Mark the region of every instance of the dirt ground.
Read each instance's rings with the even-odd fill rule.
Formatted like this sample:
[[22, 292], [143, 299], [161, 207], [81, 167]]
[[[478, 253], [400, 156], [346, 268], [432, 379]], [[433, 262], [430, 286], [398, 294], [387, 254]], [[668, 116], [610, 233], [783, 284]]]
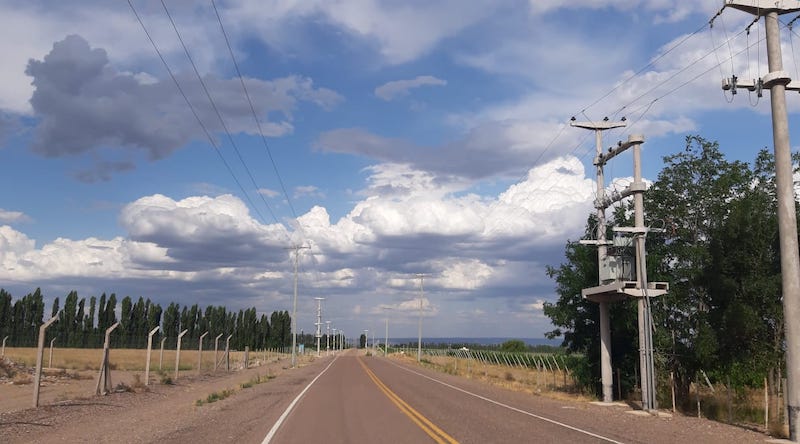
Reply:
[[[54, 405], [72, 400], [89, 398], [96, 394], [99, 370], [74, 370], [59, 368], [43, 368], [39, 393], [39, 406]], [[34, 398], [34, 368], [13, 361], [6, 356], [0, 359], [0, 414], [33, 408]], [[111, 384], [117, 392], [141, 392], [147, 389], [144, 384], [144, 371], [110, 370]], [[204, 371], [203, 376], [198, 376], [196, 370], [181, 370], [177, 382], [198, 382], [224, 376], [226, 372], [219, 370], [216, 375], [210, 371]], [[169, 371], [166, 367], [163, 372], [150, 371], [150, 388], [159, 385], [168, 378], [173, 384], [174, 368]], [[257, 367], [267, 363], [257, 359], [252, 361], [250, 367]], [[273, 363], [279, 361], [281, 357], [274, 357], [268, 360]]]

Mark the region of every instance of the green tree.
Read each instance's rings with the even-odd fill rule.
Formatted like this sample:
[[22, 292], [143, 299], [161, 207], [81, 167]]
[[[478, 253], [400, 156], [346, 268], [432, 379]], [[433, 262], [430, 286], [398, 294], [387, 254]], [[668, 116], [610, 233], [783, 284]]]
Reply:
[[521, 340], [513, 339], [515, 340], [508, 340], [502, 343], [500, 347], [500, 351], [505, 352], [517, 353], [526, 352], [528, 349], [527, 345]]

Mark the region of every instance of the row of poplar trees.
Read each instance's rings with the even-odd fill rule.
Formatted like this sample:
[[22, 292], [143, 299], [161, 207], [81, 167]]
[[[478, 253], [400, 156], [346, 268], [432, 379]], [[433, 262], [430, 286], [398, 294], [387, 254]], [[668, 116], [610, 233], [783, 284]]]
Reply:
[[[664, 167], [645, 194], [646, 225], [664, 230], [647, 234], [647, 252], [648, 278], [652, 281], [667, 281], [670, 287], [667, 295], [652, 299], [654, 329], [655, 361], [661, 395], [667, 396], [670, 374], [674, 375], [679, 403], [688, 405], [690, 382], [702, 381], [705, 373], [711, 380], [739, 387], [762, 387], [766, 377], [771, 391], [775, 391], [784, 368], [785, 335], [782, 303], [776, 192], [773, 156], [765, 150], [759, 151], [752, 163], [727, 160], [717, 144], [697, 136], [689, 136], [683, 151], [664, 157]], [[599, 318], [598, 305], [581, 298], [581, 289], [598, 285], [597, 249], [574, 240], [566, 243], [566, 262], [547, 271], [556, 283], [558, 301], [545, 304], [544, 311], [556, 328], [549, 333], [550, 337], [563, 337], [566, 348], [588, 356], [582, 368], [575, 369], [583, 384], [599, 392], [600, 370]], [[610, 304], [613, 366], [620, 370], [623, 393], [635, 389], [639, 357], [636, 301], [628, 300]], [[621, 205], [614, 213], [609, 225], [632, 226], [632, 205]], [[584, 238], [596, 238], [596, 218], [589, 217]], [[607, 239], [613, 235], [610, 226]]]
[[[75, 290], [65, 296], [62, 307], [57, 296], [53, 301], [49, 316], [58, 316], [58, 320], [47, 330], [47, 340], [55, 339], [58, 347], [91, 348], [102, 347], [106, 329], [118, 321], [119, 325], [111, 336], [111, 346], [119, 348], [146, 348], [148, 333], [156, 326], [161, 327], [153, 337], [156, 348], [162, 338], [166, 338], [165, 347], [175, 347], [179, 331], [188, 330], [182, 339], [182, 347], [197, 347], [200, 335], [208, 331], [203, 343], [212, 344], [217, 336], [221, 334], [220, 346], [224, 346], [230, 334], [230, 348], [242, 350], [246, 345], [254, 350], [268, 348], [283, 348], [291, 345], [291, 319], [288, 311], [275, 311], [269, 317], [265, 314], [258, 315], [255, 308], [229, 312], [224, 306], [208, 306], [204, 309], [196, 304], [189, 306], [172, 302], [163, 309], [161, 305], [140, 297], [135, 301], [129, 296], [122, 297], [118, 311], [118, 297], [113, 293], [108, 296], [104, 293], [99, 297], [80, 298]], [[34, 292], [16, 300], [5, 289], [0, 289], [0, 338], [8, 337], [6, 345], [21, 347], [36, 345], [39, 327], [45, 318], [45, 306], [41, 290], [37, 288]]]

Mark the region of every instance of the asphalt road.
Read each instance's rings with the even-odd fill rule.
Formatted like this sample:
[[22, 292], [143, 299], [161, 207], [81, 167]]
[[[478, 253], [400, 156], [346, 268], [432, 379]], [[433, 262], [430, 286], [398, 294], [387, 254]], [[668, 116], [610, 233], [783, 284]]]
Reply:
[[[269, 369], [258, 368], [184, 385], [155, 387], [149, 393], [119, 394], [0, 416], [0, 442], [74, 442], [257, 443], [287, 444], [304, 443], [603, 443], [612, 442], [635, 443], [728, 443], [764, 442], [765, 435], [715, 422], [682, 416], [664, 417], [631, 415], [627, 406], [602, 407], [570, 399], [559, 400], [503, 389], [480, 381], [436, 372], [407, 361], [365, 355], [355, 349], [334, 356], [324, 357], [295, 369], [289, 369], [284, 361], [271, 364]], [[195, 401], [267, 372], [276, 377], [214, 403], [197, 406]]]
[[403, 366], [382, 358], [350, 354], [338, 358], [312, 386], [273, 436], [270, 442], [294, 444], [317, 442], [344, 443], [412, 443], [435, 442], [449, 443], [532, 442], [557, 442], [561, 443], [616, 442], [614, 438], [536, 417], [501, 402], [490, 402], [486, 396], [439, 382], [442, 376]]

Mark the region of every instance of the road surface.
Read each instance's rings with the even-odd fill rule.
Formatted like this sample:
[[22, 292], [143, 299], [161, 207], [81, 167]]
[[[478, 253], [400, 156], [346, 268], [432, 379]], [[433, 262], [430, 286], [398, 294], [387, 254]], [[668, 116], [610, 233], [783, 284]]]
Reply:
[[[364, 356], [362, 351], [350, 350], [335, 356], [323, 357], [296, 369], [288, 368], [286, 362], [274, 363], [269, 370], [261, 368], [173, 387], [157, 386], [147, 393], [114, 395], [8, 415], [0, 415], [0, 442], [71, 442], [272, 443], [276, 444], [315, 443], [584, 443], [764, 442], [765, 435], [696, 418], [639, 416], [631, 415], [624, 406], [603, 407], [572, 400], [556, 400], [527, 393], [513, 392], [477, 381], [440, 373], [418, 366], [413, 362], [375, 356]], [[229, 398], [210, 404], [196, 405], [196, 400], [266, 372], [275, 378], [247, 389], [237, 390]]]

